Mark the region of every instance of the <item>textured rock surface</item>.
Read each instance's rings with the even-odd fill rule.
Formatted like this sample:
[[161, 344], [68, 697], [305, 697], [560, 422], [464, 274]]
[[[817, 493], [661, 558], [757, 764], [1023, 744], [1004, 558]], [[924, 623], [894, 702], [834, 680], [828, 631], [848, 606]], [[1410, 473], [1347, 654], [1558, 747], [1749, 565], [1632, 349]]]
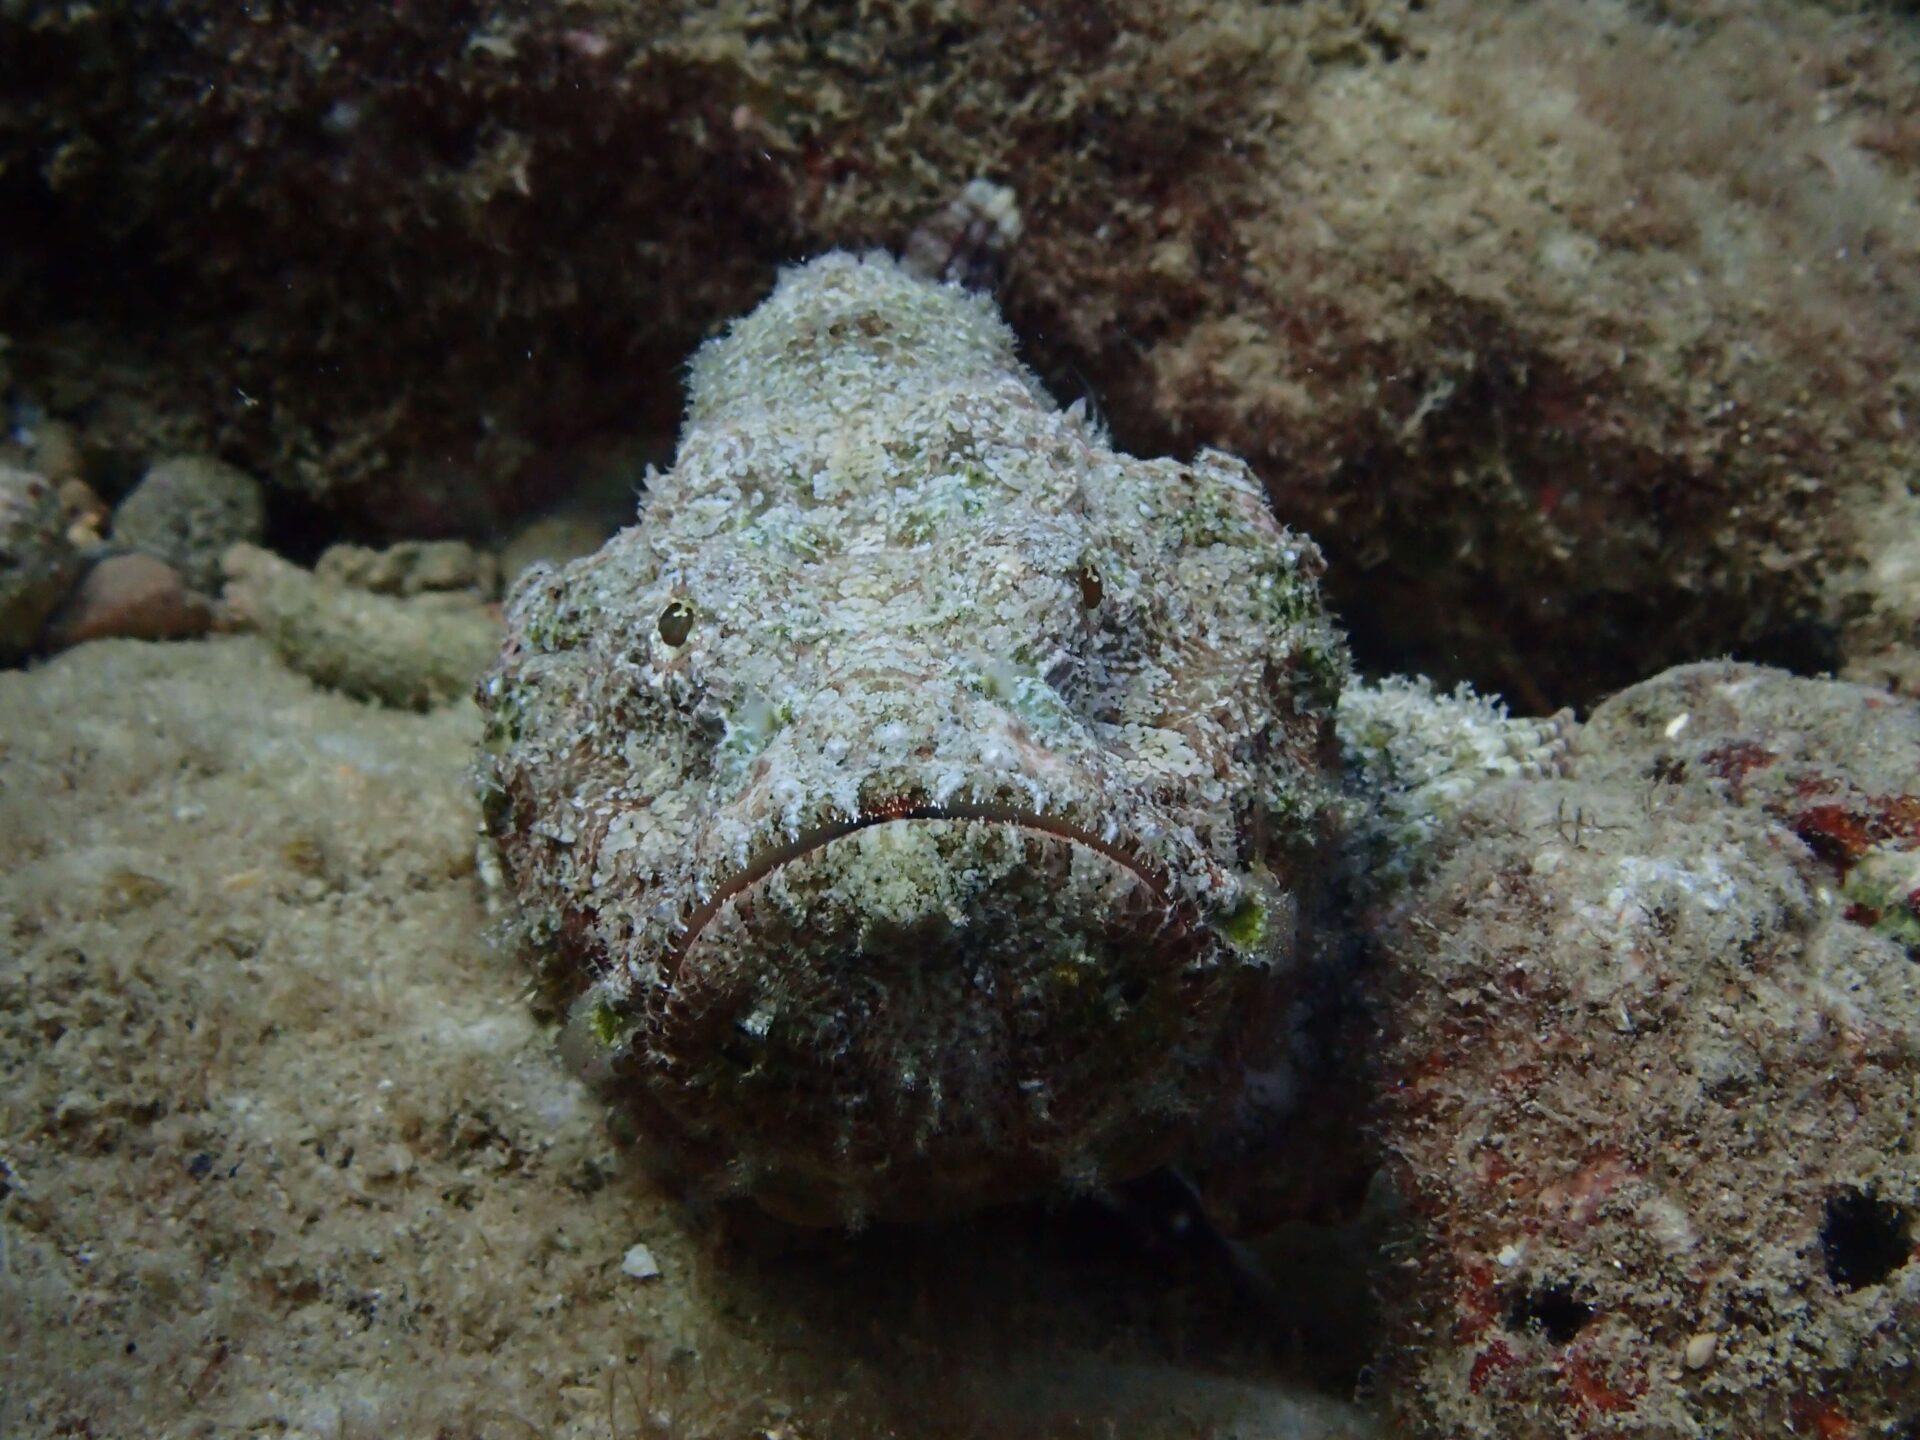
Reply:
[[117, 547], [155, 556], [176, 569], [190, 588], [207, 595], [220, 589], [222, 555], [235, 544], [260, 542], [264, 531], [265, 509], [259, 483], [232, 466], [204, 456], [179, 456], [155, 465], [117, 506], [112, 519], [112, 540]]
[[1816, 667], [1877, 650], [1888, 628], [1912, 645], [1920, 596], [1891, 609], [1835, 572], [1876, 573], [1887, 503], [1910, 505], [1916, 464], [1914, 207], [1920, 32], [1902, 7], [1797, 3], [1251, 3], [1137, 0], [1098, 9], [939, 2], [814, 8], [779, 21], [757, 3], [679, 6], [612, 0], [492, 17], [454, 0], [372, 9], [296, 5], [260, 15], [210, 0], [116, 1], [0, 13], [0, 206], [17, 234], [1, 269], [19, 383], [110, 450], [217, 449], [291, 490], [325, 495], [392, 534], [477, 527], [560, 484], [569, 448], [602, 433], [668, 431], [677, 368], [698, 337], [763, 294], [776, 261], [841, 245], [894, 244], [977, 175], [1011, 185], [1025, 221], [1007, 307], [1058, 388], [1090, 388], [1136, 454], [1213, 443], [1250, 459], [1293, 523], [1329, 547], [1335, 598], [1370, 659], [1499, 692], [1539, 714], [1729, 646]]
[[1409, 879], [1423, 873], [1459, 813], [1476, 794], [1504, 779], [1535, 777], [1563, 772], [1575, 726], [1570, 711], [1542, 719], [1512, 718], [1502, 703], [1476, 695], [1464, 685], [1452, 694], [1437, 694], [1429, 681], [1390, 677], [1377, 683], [1352, 683], [1341, 694], [1336, 720], [1350, 813], [1342, 838], [1347, 852], [1344, 862], [1357, 903], [1376, 903]]
[[0, 664], [15, 661], [34, 649], [47, 618], [63, 599], [80, 569], [55, 485], [43, 476], [0, 463]]
[[329, 688], [396, 708], [426, 709], [466, 695], [497, 649], [500, 630], [497, 613], [466, 592], [426, 593], [405, 598], [387, 595], [315, 574], [256, 546], [236, 545], [224, 557], [228, 582], [222, 596], [228, 622], [262, 635], [290, 666]]
[[399, 543], [381, 549], [345, 544], [332, 546], [321, 555], [313, 572], [322, 581], [404, 598], [422, 595], [462, 595], [487, 602], [499, 598], [500, 566], [495, 557], [456, 540]]
[[1399, 1422], [1436, 1437], [1906, 1435], [1920, 1409], [1914, 1338], [1920, 1331], [1920, 1168], [1911, 1143], [1920, 1105], [1920, 707], [1859, 687], [1719, 663], [1677, 669], [1608, 701], [1577, 738], [1572, 778], [1508, 782], [1471, 801], [1452, 832], [1450, 853], [1387, 929], [1391, 1044], [1382, 1078], [1383, 1126], [1419, 1230], [1395, 1288], [1387, 1392]]
[[1860, 533], [1867, 538], [1857, 565], [1835, 577], [1834, 586], [1846, 627], [1845, 662], [1842, 678], [1920, 698], [1920, 487], [1894, 487], [1882, 502], [1861, 505], [1858, 517]]
[[503, 659], [479, 691], [489, 718], [488, 820], [584, 1062], [638, 1108], [672, 1159], [710, 1190], [750, 1193], [782, 1213], [818, 1220], [939, 1213], [1048, 1188], [1085, 1188], [1153, 1165], [1226, 1093], [1292, 968], [1297, 907], [1326, 818], [1331, 712], [1346, 660], [1317, 599], [1318, 551], [1277, 527], [1245, 467], [1212, 453], [1186, 465], [1118, 456], [1078, 411], [1059, 412], [1014, 358], [1011, 337], [987, 301], [910, 278], [889, 257], [833, 255], [787, 274], [774, 297], [696, 359], [689, 424], [673, 472], [653, 480], [641, 524], [558, 573], [535, 568], [515, 587]]
[[[469, 705], [415, 715], [375, 709], [311, 687], [249, 637], [163, 646], [101, 641], [0, 679], [0, 1240], [0, 1427], [8, 1436], [270, 1434], [305, 1440], [363, 1436], [737, 1437], [1006, 1436], [1022, 1440], [1099, 1432], [1178, 1440], [1196, 1433], [1357, 1440], [1373, 1433], [1352, 1410], [1283, 1378], [1294, 1333], [1240, 1311], [1179, 1271], [1086, 1254], [1090, 1225], [1007, 1220], [918, 1237], [877, 1233], [810, 1255], [734, 1255], [687, 1229], [681, 1205], [645, 1185], [524, 1004], [524, 971], [488, 944], [468, 770], [480, 726]], [[639, 1282], [620, 1266], [643, 1243], [664, 1273]]]

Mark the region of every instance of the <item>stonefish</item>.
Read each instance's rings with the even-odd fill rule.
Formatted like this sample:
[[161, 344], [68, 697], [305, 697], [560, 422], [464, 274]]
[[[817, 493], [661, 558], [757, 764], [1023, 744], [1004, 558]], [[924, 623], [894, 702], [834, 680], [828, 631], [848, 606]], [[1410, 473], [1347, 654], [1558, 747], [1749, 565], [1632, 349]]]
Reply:
[[488, 825], [547, 986], [569, 1015], [563, 1044], [590, 1077], [634, 1111], [661, 1158], [690, 1183], [807, 1223], [926, 1217], [1027, 1194], [1100, 1185], [1156, 1166], [1217, 1112], [1277, 1023], [1296, 965], [1298, 913], [1335, 802], [1332, 716], [1347, 660], [1318, 594], [1319, 552], [1278, 525], [1249, 469], [1224, 454], [1145, 462], [1116, 453], [1082, 407], [1058, 408], [1022, 364], [990, 300], [914, 277], [885, 255], [830, 255], [786, 273], [766, 303], [697, 355], [677, 463], [650, 479], [641, 520], [590, 557], [524, 577], [510, 601], [508, 643], [478, 692], [489, 723], [483, 786]]

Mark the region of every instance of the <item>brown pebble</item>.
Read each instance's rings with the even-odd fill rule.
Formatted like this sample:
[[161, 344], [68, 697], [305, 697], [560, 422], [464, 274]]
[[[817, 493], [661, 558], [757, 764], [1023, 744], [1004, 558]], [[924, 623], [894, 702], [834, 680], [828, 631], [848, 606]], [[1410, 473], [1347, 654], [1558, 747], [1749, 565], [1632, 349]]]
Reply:
[[51, 624], [48, 637], [55, 648], [64, 648], [90, 640], [108, 638], [173, 639], [190, 637], [206, 632], [211, 624], [211, 609], [205, 598], [187, 589], [177, 571], [161, 559], [145, 554], [128, 554], [106, 558], [92, 568]]

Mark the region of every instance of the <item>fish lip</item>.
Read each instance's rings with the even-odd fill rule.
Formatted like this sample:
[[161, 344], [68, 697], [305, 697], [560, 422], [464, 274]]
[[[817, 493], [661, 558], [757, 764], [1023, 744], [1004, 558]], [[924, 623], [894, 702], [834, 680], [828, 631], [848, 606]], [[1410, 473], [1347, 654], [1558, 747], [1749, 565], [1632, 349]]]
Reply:
[[977, 802], [957, 804], [906, 804], [874, 810], [819, 826], [796, 840], [763, 852], [727, 878], [708, 899], [687, 914], [669, 966], [676, 976], [714, 918], [726, 904], [778, 870], [859, 831], [883, 825], [927, 821], [982, 821], [1046, 834], [1094, 850], [1136, 876], [1168, 915], [1192, 923], [1191, 907], [1172, 898], [1166, 868], [1151, 857], [1117, 840], [1108, 840], [1058, 816], [1011, 806]]

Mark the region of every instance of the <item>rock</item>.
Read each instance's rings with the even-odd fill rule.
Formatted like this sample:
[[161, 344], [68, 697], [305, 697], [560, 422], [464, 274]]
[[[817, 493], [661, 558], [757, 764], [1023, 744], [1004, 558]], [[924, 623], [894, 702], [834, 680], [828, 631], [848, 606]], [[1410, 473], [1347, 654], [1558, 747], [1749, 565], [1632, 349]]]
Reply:
[[54, 483], [38, 473], [0, 464], [0, 664], [16, 662], [34, 649], [46, 621], [66, 595], [80, 567]]
[[1478, 696], [1464, 685], [1450, 695], [1437, 694], [1428, 680], [1391, 677], [1379, 682], [1350, 684], [1341, 694], [1337, 715], [1345, 782], [1354, 812], [1345, 832], [1347, 883], [1356, 896], [1377, 902], [1427, 866], [1432, 849], [1471, 797], [1503, 778], [1563, 774], [1574, 724], [1570, 710], [1542, 720], [1510, 717], [1503, 703]]
[[71, 424], [61, 420], [41, 419], [32, 428], [31, 437], [33, 468], [65, 488], [68, 482], [83, 480], [84, 463], [78, 430]]
[[155, 640], [181, 639], [204, 634], [212, 625], [212, 608], [206, 598], [187, 589], [179, 573], [159, 558], [144, 554], [108, 556], [94, 564], [48, 628], [48, 641], [56, 648], [67, 648], [93, 639], [120, 638]]
[[634, 1244], [626, 1251], [621, 1264], [622, 1273], [634, 1279], [641, 1280], [658, 1279], [663, 1273], [651, 1249], [644, 1244]]
[[1383, 1391], [1399, 1433], [1457, 1440], [1516, 1440], [1545, 1433], [1656, 1436], [1896, 1433], [1920, 1410], [1910, 1342], [1920, 1330], [1920, 1160], [1911, 1144], [1920, 1116], [1920, 705], [1854, 685], [1717, 662], [1676, 669], [1607, 701], [1575, 739], [1571, 777], [1507, 781], [1472, 797], [1450, 829], [1439, 862], [1386, 924], [1388, 1044], [1377, 1080], [1382, 1136], [1410, 1208], [1411, 1243], [1390, 1282]]
[[[1776, 0], [1590, 5], [1119, 3], [1105, 8], [942, 5], [937, 56], [922, 7], [897, 1], [810, 11], [805, 31], [770, 43], [751, 4], [661, 9], [600, 0], [520, 14], [505, 45], [415, 7], [338, 7], [300, 27], [258, 26], [217, 0], [0, 10], [0, 53], [32, 57], [0, 155], [48, 226], [8, 284], [18, 384], [51, 392], [83, 373], [102, 446], [147, 450], [153, 406], [244, 464], [385, 534], [477, 533], [553, 499], [554, 451], [597, 428], [670, 426], [680, 365], [703, 334], [765, 293], [781, 258], [904, 238], [982, 175], [1013, 192], [1023, 223], [1005, 306], [1057, 390], [1095, 396], [1136, 453], [1185, 453], [1211, 443], [1249, 458], [1289, 522], [1328, 548], [1334, 597], [1374, 665], [1472, 681], [1537, 713], [1600, 696], [1663, 665], [1736, 647], [1812, 670], [1853, 659], [1848, 586], [1832, 583], [1875, 547], [1861, 511], [1920, 470], [1909, 361], [1920, 332], [1911, 218], [1920, 35], [1900, 5]], [[162, 277], [172, 300], [160, 325], [138, 306], [104, 317], [48, 277], [72, 253]], [[88, 346], [46, 344], [79, 318], [99, 337]], [[180, 195], [219, 197], [219, 236]]]
[[260, 633], [291, 667], [322, 685], [397, 708], [425, 710], [470, 693], [475, 681], [497, 651], [501, 632], [496, 612], [468, 596], [425, 594], [407, 599], [375, 593], [315, 575], [259, 547], [238, 544], [224, 558], [229, 582], [222, 598], [231, 624]]
[[1920, 490], [1862, 508], [1857, 518], [1861, 537], [1862, 563], [1835, 578], [1835, 588], [1845, 596], [1845, 662], [1841, 676], [1920, 699]]
[[321, 556], [314, 569], [317, 578], [386, 595], [409, 597], [426, 593], [466, 592], [472, 599], [489, 600], [497, 598], [500, 586], [500, 567], [495, 557], [458, 541], [407, 541], [380, 549], [345, 544], [332, 546]]
[[190, 588], [213, 594], [220, 588], [222, 554], [235, 543], [259, 541], [265, 529], [265, 508], [259, 484], [244, 473], [220, 461], [200, 456], [180, 456], [155, 465], [114, 511], [111, 536], [115, 546], [156, 556], [175, 567]]
[[1843, 678], [1913, 698], [1920, 698], [1920, 645], [1888, 644], [1854, 656], [1841, 673]]

